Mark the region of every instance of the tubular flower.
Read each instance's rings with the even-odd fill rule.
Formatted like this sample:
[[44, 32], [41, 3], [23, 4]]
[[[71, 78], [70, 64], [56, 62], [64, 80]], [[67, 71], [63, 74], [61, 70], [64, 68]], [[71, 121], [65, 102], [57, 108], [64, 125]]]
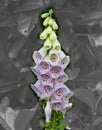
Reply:
[[51, 18], [51, 16], [47, 13], [44, 14], [40, 16], [44, 19], [43, 25], [46, 27], [45, 29], [40, 35], [40, 39], [45, 41], [44, 42], [43, 47], [37, 51], [34, 51], [33, 55], [33, 59], [36, 65], [33, 67], [31, 67], [31, 69], [36, 76], [37, 76], [38, 80], [35, 84], [31, 84], [31, 87], [33, 90], [41, 100], [45, 100], [46, 102], [45, 110], [46, 122], [50, 122], [51, 112], [52, 110], [61, 111], [61, 112], [65, 109], [69, 109], [72, 107], [72, 103], [69, 102], [69, 99], [73, 96], [73, 92], [64, 84], [68, 79], [68, 77], [64, 70], [68, 65], [70, 61], [70, 57], [65, 54], [61, 49], [61, 45], [57, 38], [56, 31], [54, 31], [58, 29], [58, 26], [55, 20]]

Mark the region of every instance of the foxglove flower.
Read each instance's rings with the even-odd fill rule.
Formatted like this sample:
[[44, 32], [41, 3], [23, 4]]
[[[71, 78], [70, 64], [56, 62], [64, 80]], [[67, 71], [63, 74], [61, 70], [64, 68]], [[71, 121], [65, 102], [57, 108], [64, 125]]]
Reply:
[[43, 85], [45, 84], [49, 84], [47, 83], [52, 82], [52, 80], [49, 74], [47, 73], [43, 74], [40, 74], [38, 77], [40, 81]]
[[70, 109], [72, 107], [72, 103], [66, 102], [65, 102], [61, 99], [59, 100], [51, 100], [51, 108], [54, 110], [58, 111], [62, 111], [67, 108], [68, 109]]
[[49, 99], [52, 94], [53, 90], [52, 92], [53, 88], [53, 83], [45, 84], [44, 85], [38, 80], [36, 83], [31, 85], [31, 87], [36, 93], [39, 98], [40, 96], [40, 99]]
[[61, 67], [64, 69], [66, 68], [69, 63], [70, 59], [69, 56], [65, 56], [60, 62]]
[[58, 83], [56, 84], [61, 83], [65, 83], [68, 79], [68, 75], [64, 73], [60, 75], [55, 81], [55, 83]]
[[46, 61], [42, 60], [40, 63], [35, 66], [35, 70], [39, 73], [42, 74], [44, 74], [48, 72], [50, 68], [50, 64]]
[[49, 99], [51, 97], [53, 90], [53, 85], [51, 84], [47, 84], [45, 85], [41, 85], [40, 92], [41, 90], [40, 98], [43, 99]]
[[64, 70], [66, 68], [70, 61], [70, 57], [65, 55], [65, 53], [64, 52], [60, 50], [58, 54], [59, 54], [60, 59], [61, 59], [59, 63], [62, 67]]
[[64, 73], [62, 68], [60, 67], [62, 66], [57, 66], [59, 65], [55, 66], [52, 66], [50, 69], [51, 78], [54, 79], [58, 78], [62, 73]]
[[39, 51], [34, 51], [33, 56], [32, 56], [34, 61], [35, 61], [36, 64], [40, 62], [46, 55], [47, 51], [43, 46]]
[[40, 39], [45, 41], [44, 42], [43, 47], [37, 51], [34, 51], [33, 56], [33, 60], [34, 60], [36, 65], [33, 67], [31, 67], [32, 71], [36, 74], [38, 80], [37, 81], [35, 84], [31, 84], [31, 88], [34, 90], [37, 95], [41, 100], [45, 100], [46, 104], [44, 110], [46, 118], [46, 122], [50, 122], [51, 114], [52, 110], [59, 111], [63, 112], [64, 110], [69, 109], [72, 107], [72, 103], [69, 102], [71, 97], [73, 96], [73, 92], [71, 92], [69, 88], [64, 84], [68, 79], [68, 75], [66, 74], [64, 70], [68, 65], [70, 61], [70, 57], [65, 54], [61, 49], [61, 45], [58, 39], [57, 38], [56, 31], [58, 28], [58, 26], [56, 22], [52, 17], [53, 10], [50, 10], [49, 13], [44, 13], [41, 17], [46, 20], [44, 20], [43, 24], [45, 27], [45, 28], [40, 35]]
[[58, 63], [60, 60], [60, 58], [57, 51], [53, 49], [52, 48], [49, 52], [48, 57], [49, 57], [49, 61], [51, 65], [58, 65]]
[[57, 84], [53, 87], [55, 88], [53, 96], [57, 99], [60, 99], [66, 95], [70, 93], [70, 91], [67, 86], [66, 86], [63, 84]]

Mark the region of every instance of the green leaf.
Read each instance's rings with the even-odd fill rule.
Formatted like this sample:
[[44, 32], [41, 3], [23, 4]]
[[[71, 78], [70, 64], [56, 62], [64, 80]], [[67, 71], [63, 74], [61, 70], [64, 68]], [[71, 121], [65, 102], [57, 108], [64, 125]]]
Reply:
[[44, 4], [42, 0], [29, 0], [25, 2], [16, 10], [14, 11], [17, 12], [28, 11], [41, 8], [45, 5]]
[[35, 112], [37, 109], [39, 104], [37, 104], [34, 109], [30, 110], [32, 109], [27, 109], [21, 110], [18, 114], [16, 118], [15, 122], [14, 126], [15, 124], [15, 130], [25, 130], [28, 126], [30, 122], [34, 116]]
[[74, 92], [74, 96], [89, 106], [92, 110], [93, 113], [95, 111], [95, 107], [96, 101], [95, 97], [90, 90], [80, 89], [76, 89]]

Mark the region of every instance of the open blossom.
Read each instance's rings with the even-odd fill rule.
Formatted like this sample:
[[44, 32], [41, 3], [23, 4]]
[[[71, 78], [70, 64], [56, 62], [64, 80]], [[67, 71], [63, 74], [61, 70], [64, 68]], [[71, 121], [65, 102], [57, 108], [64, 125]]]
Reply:
[[[66, 108], [70, 108], [71, 106], [68, 101], [70, 101], [69, 100], [73, 94], [66, 85], [63, 84], [68, 80], [68, 76], [65, 74], [64, 69], [68, 64], [69, 62], [69, 58], [63, 53], [65, 52], [60, 51], [56, 51], [52, 49], [52, 50], [49, 51], [49, 53], [47, 53], [47, 55], [42, 54], [42, 57], [43, 56], [39, 62], [36, 62], [36, 64], [33, 68], [32, 66], [32, 71], [37, 75], [38, 79], [38, 81], [34, 84], [31, 85], [31, 87], [36, 93], [39, 98], [43, 100], [43, 99], [47, 99], [47, 100], [51, 101], [51, 103], [52, 109], [56, 110], [60, 110], [61, 111]], [[53, 56], [54, 56], [56, 63], [53, 63]], [[62, 59], [64, 61], [63, 64], [61, 64]], [[68, 58], [66, 59], [64, 60], [64, 58]]]
[[70, 91], [67, 86], [66, 86], [63, 84], [57, 84], [53, 87], [55, 88], [54, 91], [53, 95], [56, 99], [60, 99], [69, 93], [70, 93]]
[[49, 99], [51, 97], [53, 90], [53, 83], [52, 82], [48, 84], [43, 84], [38, 80], [35, 84], [31, 84], [31, 88], [35, 91], [38, 97], [40, 97], [40, 99]]
[[34, 51], [33, 56], [32, 56], [34, 61], [35, 61], [36, 64], [40, 62], [46, 55], [47, 51], [43, 46], [39, 51]]

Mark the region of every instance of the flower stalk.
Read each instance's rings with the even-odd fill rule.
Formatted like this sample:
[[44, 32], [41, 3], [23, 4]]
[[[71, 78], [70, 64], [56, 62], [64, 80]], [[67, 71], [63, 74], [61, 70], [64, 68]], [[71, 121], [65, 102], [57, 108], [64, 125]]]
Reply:
[[43, 25], [45, 28], [40, 35], [40, 39], [44, 41], [43, 46], [40, 50], [36, 51], [34, 51], [33, 55], [33, 59], [36, 64], [34, 67], [30, 67], [37, 77], [38, 80], [33, 84], [31, 84], [31, 87], [40, 99], [40, 100], [44, 101], [46, 105], [44, 106], [45, 120], [46, 124], [45, 122], [44, 129], [47, 130], [63, 130], [67, 127], [69, 127], [62, 123], [62, 121], [64, 118], [65, 117], [64, 112], [68, 110], [72, 107], [72, 102], [71, 104], [70, 99], [73, 95], [73, 93], [65, 84], [65, 83], [68, 79], [68, 77], [64, 70], [68, 65], [70, 61], [70, 57], [65, 54], [61, 49], [61, 45], [58, 39], [56, 32], [58, 30], [58, 26], [53, 16], [54, 11], [51, 8], [48, 12], [41, 15], [41, 18], [44, 19]]

